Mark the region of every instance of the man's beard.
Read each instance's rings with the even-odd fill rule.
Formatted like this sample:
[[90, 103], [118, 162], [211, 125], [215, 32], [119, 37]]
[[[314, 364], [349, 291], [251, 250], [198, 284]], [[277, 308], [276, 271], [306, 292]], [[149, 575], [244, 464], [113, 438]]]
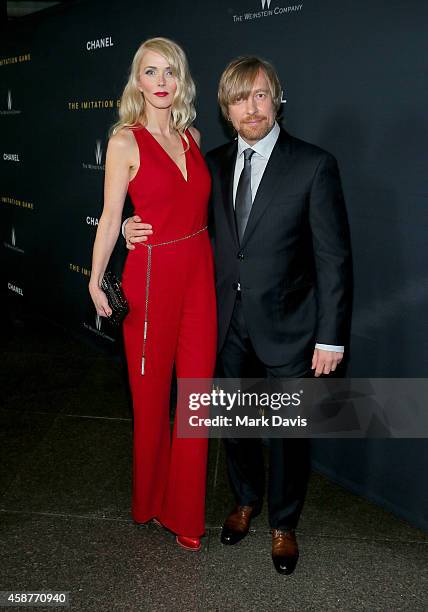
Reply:
[[[239, 132], [240, 136], [246, 140], [252, 140], [257, 141], [263, 139], [271, 130], [274, 124], [269, 124], [267, 116], [260, 116], [255, 116], [249, 117], [240, 122], [240, 127]], [[247, 122], [252, 120], [258, 120], [258, 123], [254, 125], [249, 125]]]

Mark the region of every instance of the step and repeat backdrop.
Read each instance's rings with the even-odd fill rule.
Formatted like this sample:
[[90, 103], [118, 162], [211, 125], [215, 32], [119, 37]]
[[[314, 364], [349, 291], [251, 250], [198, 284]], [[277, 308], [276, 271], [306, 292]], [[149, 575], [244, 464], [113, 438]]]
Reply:
[[[428, 360], [427, 190], [427, 96], [426, 75], [428, 5], [420, 0], [363, 2], [336, 0], [305, 0], [295, 4], [282, 0], [251, 0], [112, 2], [82, 0], [66, 8], [42, 13], [10, 28], [0, 43], [0, 204], [2, 243], [2, 298], [12, 316], [37, 311], [107, 347], [115, 347], [117, 334], [106, 321], [97, 317], [88, 293], [92, 246], [102, 209], [104, 168], [108, 129], [116, 118], [120, 97], [135, 50], [148, 37], [160, 35], [175, 39], [186, 50], [198, 91], [196, 126], [201, 130], [205, 152], [232, 137], [220, 117], [216, 98], [219, 76], [230, 59], [241, 54], [257, 54], [273, 62], [281, 77], [283, 125], [293, 134], [331, 151], [339, 160], [351, 228], [354, 266], [354, 309], [349, 370], [352, 376], [425, 377]], [[115, 271], [120, 272], [127, 251], [120, 237], [112, 260]], [[123, 216], [133, 212], [127, 200]]]

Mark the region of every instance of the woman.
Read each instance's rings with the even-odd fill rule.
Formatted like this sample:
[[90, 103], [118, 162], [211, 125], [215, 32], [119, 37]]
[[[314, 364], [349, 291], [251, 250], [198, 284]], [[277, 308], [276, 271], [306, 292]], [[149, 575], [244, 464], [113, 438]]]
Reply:
[[168, 39], [154, 38], [142, 44], [134, 57], [128, 82], [122, 95], [118, 122], [113, 126], [106, 157], [104, 206], [95, 241], [89, 290], [99, 316], [110, 316], [111, 310], [100, 284], [119, 233], [125, 196], [128, 190], [137, 215], [150, 220], [157, 233], [128, 253], [121, 284], [131, 309], [123, 324], [124, 338], [133, 403], [134, 422], [132, 516], [138, 524], [153, 519], [175, 533], [178, 544], [188, 549], [199, 550], [204, 524], [207, 439], [177, 438], [175, 422], [171, 441], [169, 422], [169, 407], [172, 370], [175, 362], [177, 378], [210, 378], [214, 372], [216, 345], [216, 320], [214, 274], [211, 247], [206, 227], [210, 177], [199, 148], [199, 132], [190, 126], [195, 117], [194, 103], [195, 89], [184, 53], [180, 47]]

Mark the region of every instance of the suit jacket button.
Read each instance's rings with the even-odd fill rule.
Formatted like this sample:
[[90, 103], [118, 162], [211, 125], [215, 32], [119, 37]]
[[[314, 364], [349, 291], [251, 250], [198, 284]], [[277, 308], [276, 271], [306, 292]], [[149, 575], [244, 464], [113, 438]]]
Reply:
[[239, 253], [238, 251], [238, 259], [243, 260], [244, 258], [244, 254], [241, 250]]

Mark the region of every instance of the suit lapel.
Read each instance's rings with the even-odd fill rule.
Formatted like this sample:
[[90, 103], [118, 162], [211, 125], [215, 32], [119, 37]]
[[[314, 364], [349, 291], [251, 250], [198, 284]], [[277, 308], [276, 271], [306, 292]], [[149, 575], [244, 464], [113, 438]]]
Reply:
[[290, 149], [290, 142], [287, 133], [281, 129], [278, 139], [271, 154], [255, 197], [244, 234], [241, 247], [245, 245], [273, 197], [277, 191], [280, 183], [284, 177], [289, 171], [292, 164], [292, 157]]
[[239, 244], [233, 205], [233, 181], [237, 150], [237, 141], [234, 141], [230, 146], [222, 161], [220, 177], [222, 189], [223, 203], [225, 213], [231, 234], [235, 243]]

